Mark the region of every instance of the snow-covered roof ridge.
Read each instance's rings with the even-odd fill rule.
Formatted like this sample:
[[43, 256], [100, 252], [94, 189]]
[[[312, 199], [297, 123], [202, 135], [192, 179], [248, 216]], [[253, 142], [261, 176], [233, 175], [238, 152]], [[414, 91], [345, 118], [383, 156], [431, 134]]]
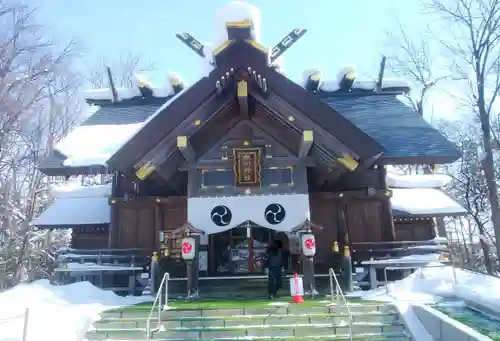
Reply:
[[[132, 87], [123, 88], [123, 87], [115, 88], [117, 97], [117, 101], [129, 100], [135, 98], [142, 98], [143, 96], [141, 89], [143, 87], [149, 89], [153, 97], [162, 99], [170, 97], [180, 90], [176, 90], [175, 87], [184, 87], [184, 81], [177, 72], [169, 72], [167, 75], [167, 80], [162, 86], [154, 86], [149, 76], [145, 74], [135, 74], [132, 79]], [[113, 102], [113, 94], [112, 90], [109, 86], [108, 88], [91, 89], [84, 91], [84, 97], [87, 103], [91, 104], [100, 105]]]
[[[326, 92], [335, 92], [340, 91], [342, 79], [348, 74], [356, 75], [356, 67], [353, 65], [342, 67], [334, 78], [323, 77], [319, 68], [314, 68], [308, 69], [303, 72], [302, 84], [305, 88], [309, 78], [312, 74], [317, 74], [321, 75], [321, 79], [319, 87], [319, 90]], [[383, 78], [380, 89], [380, 91], [395, 92], [399, 92], [403, 93], [410, 91], [410, 86], [408, 82], [401, 79], [387, 78]], [[355, 77], [351, 89], [355, 91], [356, 90], [371, 92], [377, 91], [377, 80], [360, 80]]]
[[448, 175], [444, 174], [437, 174], [405, 175], [401, 175], [391, 172], [387, 172], [387, 182], [389, 187], [394, 188], [442, 188], [451, 182], [452, 178]]

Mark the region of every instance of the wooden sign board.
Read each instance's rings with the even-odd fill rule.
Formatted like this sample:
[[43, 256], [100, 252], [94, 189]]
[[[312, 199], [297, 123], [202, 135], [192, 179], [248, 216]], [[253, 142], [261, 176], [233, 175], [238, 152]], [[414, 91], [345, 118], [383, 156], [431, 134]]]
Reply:
[[234, 168], [236, 179], [236, 186], [239, 187], [260, 186], [261, 180], [260, 178], [261, 174], [260, 153], [260, 149], [234, 149]]

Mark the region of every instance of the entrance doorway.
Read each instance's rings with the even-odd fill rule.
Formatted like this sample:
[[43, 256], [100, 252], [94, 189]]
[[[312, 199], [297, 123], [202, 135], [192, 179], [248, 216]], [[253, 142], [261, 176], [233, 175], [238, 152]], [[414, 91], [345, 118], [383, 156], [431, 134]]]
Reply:
[[252, 275], [264, 275], [266, 271], [265, 265], [266, 253], [269, 246], [274, 240], [281, 240], [285, 268], [288, 268], [288, 239], [285, 233], [278, 233], [275, 231], [255, 224], [251, 222], [247, 222], [230, 230], [215, 234], [210, 236], [209, 243], [209, 276]]

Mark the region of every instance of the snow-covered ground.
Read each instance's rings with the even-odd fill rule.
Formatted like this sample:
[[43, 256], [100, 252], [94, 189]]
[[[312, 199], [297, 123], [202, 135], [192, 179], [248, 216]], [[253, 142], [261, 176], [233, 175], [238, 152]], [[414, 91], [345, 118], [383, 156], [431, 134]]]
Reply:
[[[450, 297], [455, 296], [461, 299], [472, 301], [478, 304], [486, 306], [491, 309], [500, 313], [500, 278], [493, 277], [475, 273], [459, 269], [455, 269], [455, 275], [452, 266], [447, 266], [443, 267], [430, 267], [417, 271], [403, 280], [397, 281], [389, 284], [388, 293], [385, 287], [359, 293], [363, 298], [384, 301], [402, 301], [418, 303], [433, 303], [438, 301], [444, 297]], [[453, 282], [456, 277], [456, 283]]]
[[[0, 341], [16, 341], [22, 338], [25, 308], [29, 307], [28, 331], [27, 340], [32, 341], [76, 341], [84, 328], [88, 328], [93, 320], [97, 318], [99, 313], [105, 310], [120, 306], [130, 305], [151, 300], [151, 297], [120, 297], [110, 292], [99, 289], [87, 282], [83, 282], [62, 286], [52, 286], [45, 279], [29, 284], [23, 284], [0, 294]], [[445, 297], [453, 296], [485, 305], [491, 309], [500, 312], [500, 278], [491, 277], [458, 269], [454, 270], [450, 266], [426, 268], [400, 281], [389, 284], [388, 294], [385, 287], [359, 293], [355, 296], [373, 300], [421, 303], [434, 303]], [[456, 274], [456, 283], [453, 282]]]
[[111, 292], [99, 289], [87, 282], [82, 282], [61, 286], [53, 286], [46, 280], [40, 280], [29, 284], [19, 285], [0, 294], [0, 341], [16, 341], [22, 339], [25, 309], [29, 308], [27, 340], [32, 341], [76, 341], [84, 328], [89, 327], [90, 323], [97, 318], [100, 312], [116, 307], [130, 305], [151, 300], [149, 296], [141, 297], [121, 297]]

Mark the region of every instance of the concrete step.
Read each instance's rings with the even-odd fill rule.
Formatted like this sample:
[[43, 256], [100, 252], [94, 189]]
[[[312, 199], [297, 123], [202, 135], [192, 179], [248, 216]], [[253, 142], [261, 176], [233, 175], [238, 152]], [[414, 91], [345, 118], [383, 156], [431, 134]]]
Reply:
[[[221, 327], [244, 324], [248, 325], [285, 324], [294, 324], [298, 323], [302, 324], [327, 323], [339, 323], [348, 321], [348, 315], [328, 314], [315, 314], [311, 313], [306, 315], [301, 314], [295, 315], [278, 315], [274, 316], [264, 315], [207, 316], [185, 317], [169, 317], [165, 320], [162, 320], [162, 325], [170, 327]], [[94, 322], [95, 329], [123, 329], [146, 328], [147, 318], [123, 318], [107, 318]], [[399, 321], [399, 317], [396, 313], [384, 314], [377, 311], [366, 313], [354, 313], [352, 316], [354, 322], [365, 322], [370, 323], [374, 322], [385, 323], [394, 323]], [[156, 326], [156, 319], [152, 318], [152, 325]]]
[[[160, 328], [160, 330], [152, 332], [152, 338], [157, 339], [172, 340], [190, 339], [197, 340], [232, 339], [256, 337], [265, 338], [282, 338], [305, 337], [316, 337], [342, 335], [349, 335], [350, 329], [346, 323], [335, 325], [330, 324], [309, 324], [250, 326], [245, 325], [241, 326], [206, 328]], [[146, 339], [146, 332], [142, 329], [130, 329], [126, 330], [120, 329], [113, 330], [97, 330], [89, 331], [86, 335], [87, 340], [142, 340]], [[353, 335], [378, 335], [382, 336], [393, 333], [404, 333], [404, 326], [400, 324], [355, 323], [352, 327], [352, 331]]]
[[[323, 306], [293, 305], [270, 306], [263, 308], [245, 308], [237, 309], [233, 308], [207, 309], [173, 309], [161, 312], [162, 319], [172, 317], [188, 317], [211, 316], [230, 316], [253, 315], [280, 315], [318, 313], [327, 314], [347, 314], [346, 306], [333, 304], [328, 306]], [[149, 317], [151, 307], [145, 307], [140, 309], [132, 309], [112, 310], [101, 313], [102, 318], [114, 318], [118, 317], [131, 318]], [[395, 307], [391, 305], [379, 304], [350, 304], [349, 309], [351, 313], [367, 313], [375, 311], [386, 313], [396, 313]]]

